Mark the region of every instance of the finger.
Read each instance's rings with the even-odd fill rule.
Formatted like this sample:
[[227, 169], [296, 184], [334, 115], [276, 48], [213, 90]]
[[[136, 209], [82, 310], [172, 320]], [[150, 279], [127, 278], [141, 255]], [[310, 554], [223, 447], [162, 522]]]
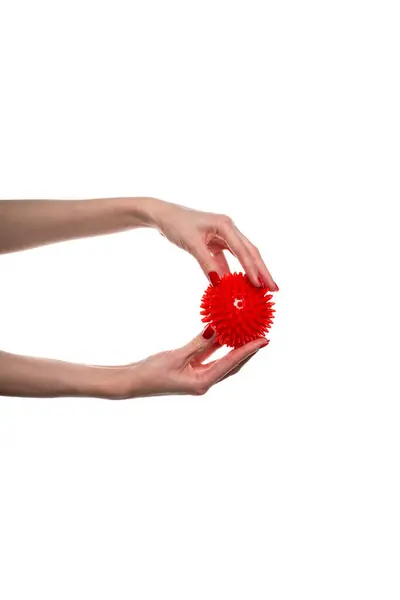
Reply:
[[258, 269], [260, 278], [269, 291], [279, 291], [279, 287], [274, 280], [265, 264], [257, 247], [253, 245], [243, 233], [239, 231], [239, 233], [244, 243], [253, 257], [253, 259]]
[[231, 273], [230, 268], [223, 250], [217, 250], [219, 251], [214, 251], [213, 254], [215, 260], [218, 266], [220, 276]]
[[209, 386], [214, 384], [225, 376], [234, 369], [244, 360], [258, 350], [266, 346], [270, 342], [264, 338], [260, 338], [233, 350], [220, 359], [211, 363], [209, 369], [205, 370], [203, 376], [207, 385]]
[[219, 283], [220, 277], [224, 274], [220, 267], [220, 258], [216, 259], [211, 253], [203, 241], [199, 240], [190, 250], [191, 254], [195, 257], [206, 276], [213, 285], [217, 285]]
[[230, 219], [224, 219], [218, 227], [218, 234], [224, 238], [230, 249], [240, 262], [254, 286], [259, 287], [262, 285], [258, 279], [259, 275], [258, 270], [253, 257], [249, 250], [240, 236], [240, 233]]
[[219, 383], [224, 380], [236, 374], [243, 368], [245, 364], [251, 360], [258, 352], [258, 349], [242, 361], [234, 368], [215, 383]]
[[[237, 370], [243, 362], [248, 360], [256, 353], [257, 353], [260, 348], [259, 346], [255, 351], [251, 352], [246, 358], [242, 360], [234, 367], [232, 371], [230, 371], [226, 374], [220, 379], [217, 381], [220, 381], [226, 377], [231, 373], [236, 372], [236, 368]], [[215, 359], [217, 360], [210, 361], [202, 366], [205, 368], [209, 368], [218, 363], [220, 359]], [[259, 338], [260, 340], [264, 340], [264, 343], [260, 344], [261, 348], [264, 347], [269, 344], [270, 340], [268, 340], [265, 338]]]
[[186, 364], [190, 363], [194, 358], [198, 359], [198, 357], [203, 355], [212, 349], [215, 344], [215, 332], [211, 325], [207, 325], [203, 331], [189, 342], [189, 343], [177, 350]]
[[202, 363], [208, 359], [214, 353], [221, 348], [221, 344], [217, 341], [215, 339], [213, 345], [208, 347], [203, 351], [201, 351], [192, 358], [192, 362], [198, 366], [203, 366], [201, 367], [207, 368], [208, 367], [208, 363], [204, 365]]

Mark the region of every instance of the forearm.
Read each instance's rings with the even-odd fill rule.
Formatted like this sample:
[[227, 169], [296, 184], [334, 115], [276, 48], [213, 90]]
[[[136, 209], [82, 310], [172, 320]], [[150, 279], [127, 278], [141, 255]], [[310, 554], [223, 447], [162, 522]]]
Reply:
[[0, 351], [0, 396], [39, 397], [92, 397], [117, 399], [123, 396], [125, 379], [125, 367], [106, 367], [71, 363], [62, 361], [26, 356], [22, 356]]
[[112, 233], [138, 227], [154, 227], [158, 208], [165, 203], [154, 198], [144, 197], [133, 198], [121, 197], [80, 200], [0, 200], [0, 254], [34, 247], [55, 242]]

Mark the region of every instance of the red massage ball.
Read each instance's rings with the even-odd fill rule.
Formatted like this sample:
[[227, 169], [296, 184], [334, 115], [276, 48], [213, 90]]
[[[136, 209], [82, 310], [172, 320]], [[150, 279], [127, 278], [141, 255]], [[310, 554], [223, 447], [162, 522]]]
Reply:
[[250, 281], [247, 275], [241, 273], [225, 274], [216, 286], [210, 284], [202, 297], [201, 308], [202, 321], [211, 325], [216, 330], [216, 340], [222, 345], [237, 348], [251, 341], [264, 336], [271, 326], [274, 315], [274, 302], [271, 302], [272, 295], [264, 288], [255, 287]]

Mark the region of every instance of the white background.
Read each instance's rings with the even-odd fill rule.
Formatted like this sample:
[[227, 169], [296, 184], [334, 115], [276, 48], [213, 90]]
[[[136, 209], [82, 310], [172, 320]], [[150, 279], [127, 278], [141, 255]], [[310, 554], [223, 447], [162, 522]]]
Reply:
[[[154, 196], [204, 210], [227, 213], [261, 251], [280, 289], [270, 345], [256, 356], [239, 375], [216, 386], [205, 397], [162, 397], [121, 402], [90, 399], [0, 399], [0, 594], [3, 599], [219, 599], [398, 599], [400, 595], [400, 448], [398, 232], [399, 178], [399, 21], [396, 2], [375, 1], [236, 2], [0, 1], [0, 197], [5, 198], [78, 198], [121, 195]], [[122, 364], [187, 342], [201, 330], [199, 302], [207, 282], [193, 258], [174, 247], [154, 231], [145, 230], [56, 245], [0, 257], [0, 348], [7, 351], [99, 364]]]

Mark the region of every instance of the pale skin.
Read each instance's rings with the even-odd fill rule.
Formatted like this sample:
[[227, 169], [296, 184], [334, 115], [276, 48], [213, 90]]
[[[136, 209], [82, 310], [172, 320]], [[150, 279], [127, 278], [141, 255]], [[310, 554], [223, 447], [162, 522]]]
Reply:
[[[228, 250], [237, 257], [253, 284], [274, 291], [278, 289], [258, 250], [226, 215], [198, 211], [151, 197], [124, 197], [81, 200], [0, 200], [0, 254], [23, 250], [57, 242], [117, 232], [140, 227], [155, 228], [170, 241], [194, 256], [207, 278], [215, 285], [220, 277], [230, 271], [224, 252]], [[268, 344], [268, 340], [260, 338], [230, 352], [220, 359], [205, 363], [219, 346], [215, 339], [215, 332], [209, 327], [181, 348], [156, 354], [135, 363], [118, 366], [104, 366], [77, 364], [56, 360], [16, 355], [0, 351], [0, 395], [27, 397], [94, 397], [112, 399], [123, 399], [147, 396], [175, 394], [203, 395], [216, 383], [238, 372], [257, 351]]]

